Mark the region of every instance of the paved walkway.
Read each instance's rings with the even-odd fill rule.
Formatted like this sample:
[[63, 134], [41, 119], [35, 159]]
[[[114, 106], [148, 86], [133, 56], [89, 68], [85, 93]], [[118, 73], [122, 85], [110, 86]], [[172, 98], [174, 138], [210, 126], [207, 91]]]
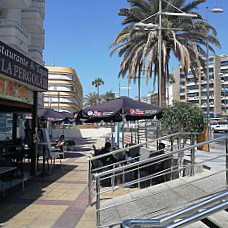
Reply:
[[6, 198], [0, 198], [0, 227], [14, 228], [47, 227], [58, 228], [62, 227], [71, 228], [75, 227], [80, 228], [95, 228], [95, 209], [88, 207], [87, 209], [88, 199], [87, 181], [88, 171], [87, 157], [92, 151], [92, 144], [94, 143], [98, 147], [103, 146], [104, 140], [102, 141], [96, 142], [96, 140], [87, 139], [80, 142], [77, 146], [77, 150], [66, 154], [66, 158], [63, 160], [64, 168], [64, 172], [62, 171], [59, 162], [56, 166], [51, 175], [42, 177], [38, 176], [28, 180], [25, 184], [25, 192], [23, 195], [21, 186], [18, 186], [6, 192], [7, 193]]

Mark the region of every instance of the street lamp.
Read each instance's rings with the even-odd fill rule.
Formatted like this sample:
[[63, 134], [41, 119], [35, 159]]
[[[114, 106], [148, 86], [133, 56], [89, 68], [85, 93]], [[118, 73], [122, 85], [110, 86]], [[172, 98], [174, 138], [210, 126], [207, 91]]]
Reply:
[[[207, 34], [206, 44], [207, 54], [206, 52], [207, 68], [207, 121], [209, 124], [209, 115], [210, 111], [209, 100], [209, 47], [208, 36]], [[222, 9], [218, 8], [214, 8], [210, 10], [209, 10], [207, 6], [206, 9], [206, 21], [208, 24], [208, 12], [218, 13], [222, 13], [223, 11]]]
[[128, 98], [129, 96], [129, 91], [131, 88], [130, 86], [129, 88], [129, 83], [128, 81], [128, 86], [126, 87], [121, 87], [120, 84], [120, 80], [119, 82], [118, 91], [111, 92], [114, 94], [118, 94], [120, 98], [120, 90], [123, 89], [128, 89]]

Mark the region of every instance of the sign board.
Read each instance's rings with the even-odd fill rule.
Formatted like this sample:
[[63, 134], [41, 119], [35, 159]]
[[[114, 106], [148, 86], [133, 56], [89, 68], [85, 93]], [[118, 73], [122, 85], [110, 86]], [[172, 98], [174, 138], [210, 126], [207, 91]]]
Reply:
[[4, 75], [11, 78], [22, 82], [32, 86], [34, 87], [36, 91], [47, 91], [48, 89], [48, 71], [46, 68], [35, 62], [21, 53], [10, 47], [1, 41], [0, 42], [0, 74]]
[[2, 98], [12, 100], [20, 101], [26, 103], [28, 103], [28, 93], [27, 88], [23, 86], [16, 83], [12, 82], [8, 80], [2, 79], [0, 77], [0, 98]]

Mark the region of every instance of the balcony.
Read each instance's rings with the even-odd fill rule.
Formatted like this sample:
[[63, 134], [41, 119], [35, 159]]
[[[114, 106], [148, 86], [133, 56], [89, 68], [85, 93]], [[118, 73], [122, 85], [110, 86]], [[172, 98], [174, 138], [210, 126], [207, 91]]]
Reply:
[[33, 60], [42, 65], [43, 61], [43, 54], [41, 49], [39, 48], [41, 47], [31, 45], [28, 47], [28, 51], [29, 55]]
[[40, 9], [42, 19], [44, 20], [45, 12], [45, 0], [32, 0], [32, 6], [37, 7]]
[[0, 0], [0, 4], [2, 7], [3, 8], [7, 8], [22, 9], [28, 8], [30, 3], [30, 0], [15, 0], [17, 1], [13, 0]]
[[36, 46], [40, 48], [42, 50], [44, 50], [44, 44], [45, 34], [44, 29], [42, 33], [32, 33], [31, 36], [31, 44], [32, 46]]
[[2, 41], [13, 47], [19, 51], [23, 52], [24, 54], [28, 54], [27, 46], [28, 46], [30, 38], [30, 35], [27, 29], [21, 25], [21, 24], [14, 20], [8, 19], [0, 19], [0, 36]]
[[31, 8], [22, 11], [22, 24], [26, 26], [31, 32], [32, 33], [42, 33], [43, 31], [43, 18], [42, 20], [40, 9], [37, 7], [29, 7]]

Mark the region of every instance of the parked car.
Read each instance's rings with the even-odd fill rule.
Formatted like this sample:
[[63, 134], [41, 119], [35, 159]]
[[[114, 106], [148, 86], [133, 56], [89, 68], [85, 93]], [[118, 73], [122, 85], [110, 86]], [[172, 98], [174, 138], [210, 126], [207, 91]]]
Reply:
[[211, 127], [211, 129], [213, 129], [215, 133], [220, 131], [227, 132], [228, 132], [228, 122], [226, 121], [214, 121], [210, 123]]

